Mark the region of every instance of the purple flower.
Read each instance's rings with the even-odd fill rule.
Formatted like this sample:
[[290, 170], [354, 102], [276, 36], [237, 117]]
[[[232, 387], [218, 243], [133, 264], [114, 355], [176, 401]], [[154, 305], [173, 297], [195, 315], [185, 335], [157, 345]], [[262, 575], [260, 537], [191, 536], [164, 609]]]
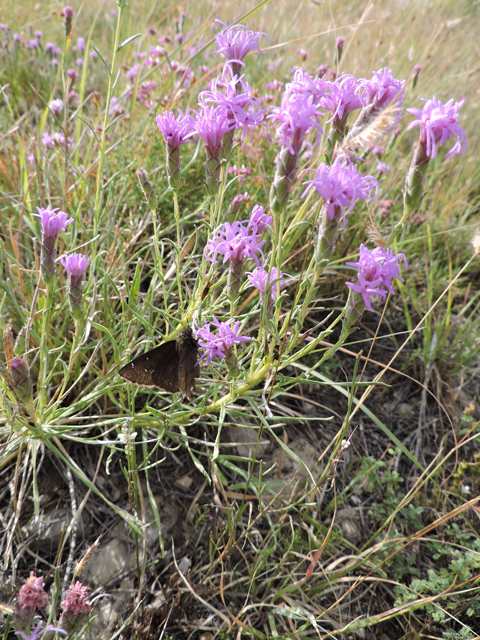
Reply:
[[51, 149], [55, 148], [55, 141], [53, 137], [46, 131], [45, 130], [42, 134], [42, 144], [46, 147]]
[[61, 211], [58, 208], [52, 209], [49, 204], [47, 208], [37, 207], [38, 213], [32, 215], [40, 217], [42, 229], [42, 241], [41, 264], [42, 277], [45, 284], [50, 284], [53, 282], [55, 273], [55, 261], [56, 253], [55, 246], [56, 240], [60, 232], [66, 228], [73, 220], [73, 218], [68, 218], [67, 214]]
[[276, 131], [276, 137], [280, 139], [282, 143], [292, 155], [297, 155], [299, 151], [304, 138], [314, 127], [317, 129], [317, 139], [315, 147], [318, 143], [319, 137], [323, 130], [321, 126], [318, 122], [318, 117], [323, 114], [319, 111], [313, 95], [307, 93], [301, 94], [291, 90], [288, 86], [282, 97], [281, 106], [272, 108], [272, 113], [266, 118], [278, 121], [280, 123]]
[[38, 30], [36, 30], [34, 34], [36, 38], [40, 39], [44, 36], [43, 35], [42, 31]]
[[458, 112], [465, 102], [465, 97], [462, 96], [459, 102], [454, 103], [453, 98], [444, 104], [435, 97], [430, 100], [425, 100], [425, 104], [422, 111], [413, 107], [406, 110], [418, 118], [408, 125], [407, 129], [409, 130], [418, 125], [420, 126], [420, 141], [426, 148], [426, 153], [428, 157], [435, 158], [437, 144], [442, 145], [454, 135], [457, 141], [450, 151], [445, 155], [445, 158], [454, 156], [459, 153], [463, 154], [466, 148], [467, 140], [465, 131], [458, 123]]
[[225, 29], [216, 35], [215, 39], [217, 47], [215, 54], [216, 57], [220, 53], [224, 55], [228, 60], [227, 64], [234, 62], [244, 66], [244, 59], [248, 52], [255, 51], [263, 52], [258, 46], [258, 41], [262, 35], [265, 35], [270, 43], [268, 36], [262, 32], [255, 32], [248, 30], [241, 24], [237, 24], [227, 27], [224, 23], [217, 19], [216, 21], [223, 25]]
[[326, 82], [321, 78], [315, 78], [302, 69], [298, 69], [294, 72], [293, 81], [287, 84], [287, 89], [293, 93], [302, 95], [307, 97], [309, 96], [313, 96], [313, 104], [318, 105], [326, 90]]
[[116, 96], [113, 96], [110, 101], [109, 114], [114, 116], [117, 117], [121, 116], [125, 111], [119, 100]]
[[54, 632], [63, 634], [68, 635], [67, 631], [63, 629], [52, 626], [54, 625], [49, 625], [42, 629], [43, 621], [40, 621], [34, 631], [29, 635], [21, 631], [17, 631], [15, 632], [17, 636], [21, 636], [25, 640], [39, 640], [45, 633]]
[[156, 122], [158, 127], [162, 134], [167, 145], [171, 149], [178, 149], [183, 142], [187, 141], [193, 132], [194, 120], [187, 107], [185, 114], [179, 109], [177, 117], [171, 112], [166, 112], [162, 115], [156, 116]]
[[240, 323], [236, 322], [232, 327], [233, 319], [223, 322], [218, 321], [213, 315], [213, 323], [218, 330], [217, 335], [210, 330], [210, 323], [205, 322], [205, 327], [194, 329], [194, 334], [198, 341], [200, 346], [207, 350], [200, 360], [207, 357], [207, 366], [215, 356], [228, 359], [232, 356], [232, 347], [242, 342], [251, 340], [250, 337], [239, 335], [239, 329]]
[[[32, 570], [29, 577], [19, 591], [15, 606], [12, 622], [15, 629], [27, 629], [30, 625], [36, 610], [45, 607], [49, 600], [48, 595], [44, 589], [45, 583], [42, 576], [36, 577]], [[12, 370], [12, 375], [15, 381], [15, 374]]]
[[75, 16], [74, 12], [71, 6], [67, 6], [60, 12], [60, 16], [64, 17], [65, 21], [64, 23], [65, 29], [65, 33], [67, 37], [70, 35], [72, 28], [72, 23]]
[[53, 114], [55, 117], [59, 118], [61, 115], [63, 111], [64, 107], [63, 101], [60, 99], [54, 99], [50, 101], [49, 106], [50, 110]]
[[75, 15], [73, 10], [71, 6], [67, 6], [63, 8], [60, 13], [60, 16], [64, 17], [67, 19], [72, 19]]
[[281, 288], [288, 285], [287, 281], [282, 279], [285, 275], [282, 271], [278, 277], [278, 271], [276, 267], [272, 267], [269, 279], [268, 276], [268, 271], [261, 267], [258, 267], [251, 272], [247, 273], [247, 277], [250, 283], [246, 288], [253, 286], [259, 291], [262, 301], [264, 300], [268, 288], [270, 294], [274, 300], [277, 298], [277, 282], [279, 282], [280, 289]]
[[29, 49], [36, 49], [40, 47], [40, 40], [36, 38], [35, 39], [31, 39], [26, 42], [26, 48]]
[[221, 228], [214, 231], [212, 237], [205, 247], [204, 254], [206, 259], [216, 264], [217, 260], [217, 254], [224, 255], [223, 264], [228, 260], [234, 264], [242, 263], [245, 258], [253, 258], [258, 267], [259, 263], [256, 253], [265, 244], [265, 240], [258, 241], [259, 235], [251, 235], [243, 223], [239, 222], [230, 223], [226, 222]]
[[259, 205], [255, 205], [252, 210], [249, 223], [248, 224], [247, 229], [250, 235], [259, 235], [263, 233], [266, 227], [270, 227], [273, 220], [273, 216], [269, 216], [264, 213], [264, 208]]
[[77, 56], [76, 61], [77, 66], [82, 67], [84, 64], [84, 59], [82, 57], [78, 57]]
[[364, 102], [364, 107], [370, 112], [379, 112], [385, 109], [388, 105], [395, 104], [395, 120], [388, 130], [394, 129], [401, 118], [402, 112], [402, 107], [405, 94], [405, 88], [406, 80], [400, 81], [395, 78], [387, 67], [378, 71], [373, 72], [373, 77], [369, 80], [363, 79], [359, 81], [358, 85], [357, 92], [363, 96]]
[[[10, 363], [11, 375], [12, 373], [14, 391], [17, 398], [20, 402], [24, 402], [28, 400], [32, 397], [32, 384], [28, 365], [22, 358], [14, 357]], [[38, 578], [37, 580], [42, 580], [42, 578]]]
[[89, 53], [89, 57], [93, 59], [98, 59], [98, 54], [93, 48]]
[[223, 136], [226, 132], [231, 130], [235, 125], [230, 122], [226, 111], [223, 107], [205, 106], [201, 112], [196, 112], [196, 117], [194, 126], [196, 132], [200, 137], [204, 143], [207, 149], [216, 150], [220, 151]]
[[75, 69], [69, 69], [66, 73], [67, 77], [72, 81], [72, 83], [78, 80], [79, 80], [80, 76], [79, 75]]
[[[229, 81], [223, 79], [217, 78], [212, 81], [210, 90], [201, 92], [199, 96], [199, 103], [204, 108], [209, 104], [215, 104], [225, 109], [230, 124], [239, 129], [242, 129], [242, 141], [246, 134], [248, 126], [258, 126], [263, 119], [264, 112], [259, 101], [253, 95], [252, 90], [248, 82], [243, 82], [243, 75], [239, 77], [235, 76]], [[239, 88], [243, 89], [243, 93], [238, 93]]]
[[376, 247], [372, 252], [362, 244], [360, 247], [360, 256], [358, 262], [347, 262], [346, 264], [358, 269], [357, 277], [358, 279], [358, 284], [347, 282], [347, 286], [354, 291], [361, 294], [366, 307], [372, 311], [371, 296], [375, 295], [385, 298], [387, 294], [386, 289], [392, 294], [395, 294], [390, 281], [395, 278], [403, 282], [403, 279], [399, 276], [400, 270], [399, 262], [403, 258], [405, 269], [409, 269], [406, 258], [403, 253], [395, 254], [392, 249], [385, 249], [381, 247]]
[[88, 598], [88, 588], [78, 581], [74, 584], [70, 585], [66, 593], [65, 598], [61, 603], [62, 608], [64, 611], [64, 615], [77, 615], [80, 613], [87, 613], [92, 609], [92, 605]]
[[49, 42], [47, 42], [45, 46], [45, 49], [46, 53], [51, 55], [52, 56], [61, 56], [62, 52], [60, 48], [53, 43]]
[[381, 175], [384, 175], [390, 171], [391, 167], [391, 165], [382, 161], [378, 160], [377, 164], [376, 169]]
[[[337, 158], [331, 166], [321, 163], [319, 167], [315, 172], [315, 178], [303, 182], [308, 185], [301, 197], [305, 197], [313, 187], [325, 201], [328, 207], [327, 212], [331, 221], [335, 217], [335, 206], [339, 206], [343, 215], [343, 227], [346, 227], [346, 214], [352, 210], [357, 198], [366, 199], [370, 197], [372, 191], [375, 191], [374, 202], [378, 194], [378, 182], [373, 176], [364, 176], [358, 172], [357, 165], [342, 164]], [[344, 210], [348, 204], [348, 210]]]
[[37, 207], [38, 213], [33, 215], [41, 218], [42, 232], [42, 240], [51, 239], [55, 241], [60, 232], [73, 222], [74, 218], [68, 218], [68, 215], [57, 208], [53, 208], [49, 204], [47, 208]]
[[335, 48], [340, 51], [342, 51], [346, 40], [346, 38], [341, 36], [338, 36], [336, 39], [335, 44]]
[[80, 320], [82, 317], [82, 279], [91, 259], [78, 253], [74, 253], [69, 255], [60, 257], [60, 260], [67, 272], [69, 279], [69, 297], [71, 313], [75, 320]]
[[73, 253], [66, 256], [61, 256], [60, 261], [65, 268], [69, 276], [75, 278], [82, 278], [89, 264], [90, 260], [89, 258], [79, 253]]
[[353, 76], [349, 74], [342, 74], [333, 82], [325, 82], [326, 93], [320, 101], [320, 105], [333, 115], [328, 122], [337, 119], [341, 121], [351, 112], [364, 106], [364, 98], [357, 93], [358, 85], [358, 80]]
[[84, 52], [86, 47], [85, 38], [81, 37], [78, 37], [77, 40], [76, 50], [79, 52]]

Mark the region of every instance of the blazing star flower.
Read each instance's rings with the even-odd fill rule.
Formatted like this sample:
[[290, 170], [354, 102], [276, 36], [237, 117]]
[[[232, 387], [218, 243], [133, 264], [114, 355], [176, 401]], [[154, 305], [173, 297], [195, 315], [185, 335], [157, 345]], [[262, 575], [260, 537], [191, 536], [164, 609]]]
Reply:
[[52, 209], [50, 204], [47, 208], [37, 207], [38, 214], [32, 214], [41, 218], [42, 233], [41, 271], [43, 280], [45, 284], [52, 284], [55, 273], [55, 263], [56, 251], [55, 246], [56, 240], [60, 232], [66, 228], [73, 220], [73, 218], [68, 218], [67, 214], [61, 211], [58, 208]]
[[236, 322], [232, 327], [233, 319], [223, 322], [218, 321], [213, 315], [213, 323], [218, 330], [217, 335], [210, 330], [210, 323], [205, 322], [205, 327], [194, 329], [194, 334], [199, 343], [206, 351], [200, 360], [206, 357], [207, 366], [215, 356], [229, 360], [233, 355], [233, 346], [242, 342], [251, 340], [250, 337], [239, 335], [240, 322]]
[[79, 80], [80, 76], [79, 75], [75, 69], [69, 69], [66, 73], [67, 77], [72, 81], [72, 83]]
[[[252, 90], [249, 84], [243, 80], [243, 75], [239, 77], [235, 76], [229, 81], [220, 78], [216, 78], [212, 81], [210, 90], [201, 92], [199, 96], [199, 104], [204, 108], [210, 104], [215, 104], [225, 109], [230, 124], [239, 129], [242, 129], [242, 140], [244, 139], [247, 132], [248, 127], [258, 126], [263, 119], [264, 112], [258, 99], [253, 96]], [[242, 89], [243, 93], [238, 92]]]
[[[293, 81], [287, 84], [288, 89], [293, 93], [307, 96], [313, 96], [313, 103], [318, 105], [326, 90], [326, 82], [321, 78], [315, 78], [302, 69], [297, 69], [294, 73]], [[319, 113], [318, 115], [324, 115]]]
[[80, 320], [82, 316], [82, 279], [91, 259], [78, 253], [74, 253], [67, 256], [61, 256], [60, 261], [65, 268], [69, 278], [69, 296], [71, 312], [75, 320]]
[[46, 147], [51, 149], [55, 148], [55, 139], [46, 131], [45, 130], [42, 134], [42, 144]]
[[359, 80], [356, 92], [361, 95], [364, 101], [364, 105], [362, 110], [352, 127], [349, 133], [348, 140], [356, 136], [372, 122], [373, 122], [378, 115], [389, 106], [394, 109], [393, 121], [387, 130], [391, 131], [397, 126], [402, 114], [402, 108], [405, 92], [405, 80], [401, 81], [395, 79], [388, 68], [375, 71], [371, 80], [363, 79]]
[[[352, 210], [357, 198], [366, 199], [375, 191], [374, 202], [378, 194], [378, 182], [373, 176], [364, 176], [358, 172], [357, 165], [342, 164], [337, 158], [331, 166], [321, 163], [312, 180], [308, 180], [303, 183], [309, 185], [302, 194], [304, 198], [311, 189], [315, 188], [318, 194], [324, 199], [327, 206], [328, 217], [333, 220], [335, 216], [335, 206], [340, 207], [343, 218], [343, 227], [346, 227], [346, 214]], [[348, 210], [344, 210], [348, 204]]]
[[79, 37], [77, 38], [76, 51], [80, 52], [84, 52], [86, 47], [85, 37]]
[[10, 364], [11, 372], [13, 380], [14, 391], [17, 398], [20, 402], [25, 402], [32, 397], [32, 384], [28, 365], [22, 358], [14, 357]]
[[65, 33], [66, 37], [70, 36], [72, 28], [72, 24], [75, 14], [71, 6], [67, 6], [63, 8], [59, 15], [65, 18], [64, 24], [65, 28]]
[[206, 154], [207, 158], [206, 163], [206, 180], [207, 190], [210, 195], [216, 195], [219, 185], [222, 156], [222, 142], [224, 135], [236, 126], [229, 120], [227, 111], [222, 106], [205, 106], [201, 112], [196, 112], [195, 127], [196, 132], [205, 144]]
[[408, 125], [407, 129], [409, 130], [416, 126], [420, 126], [420, 141], [422, 145], [426, 147], [426, 153], [429, 158], [435, 158], [437, 145], [442, 145], [454, 135], [457, 141], [450, 151], [445, 155], [445, 159], [451, 157], [459, 153], [463, 154], [466, 148], [467, 140], [465, 131], [458, 123], [458, 112], [465, 102], [465, 97], [462, 96], [459, 102], [454, 103], [453, 98], [444, 104], [435, 97], [430, 100], [422, 99], [426, 102], [422, 110], [408, 107], [407, 111], [418, 118]]
[[318, 109], [318, 105], [315, 101], [315, 96], [307, 92], [303, 93], [298, 93], [287, 86], [287, 88], [282, 97], [281, 106], [272, 108], [272, 113], [266, 117], [280, 123], [277, 128], [276, 135], [292, 155], [298, 155], [304, 138], [313, 128], [317, 128], [317, 139], [315, 146], [318, 144], [319, 136], [323, 133], [323, 129], [318, 121], [318, 117], [323, 114]]
[[45, 52], [50, 55], [53, 56], [61, 56], [62, 52], [60, 48], [53, 43], [49, 42], [47, 42], [45, 46]]
[[241, 24], [237, 24], [227, 27], [224, 23], [217, 19], [216, 21], [223, 25], [225, 29], [216, 35], [215, 39], [217, 47], [215, 55], [222, 54], [227, 58], [227, 64], [234, 63], [238, 65], [245, 66], [243, 61], [246, 55], [251, 51], [263, 52], [258, 46], [258, 42], [261, 36], [265, 35], [270, 43], [268, 36], [262, 32], [255, 32], [248, 30]]
[[258, 267], [259, 262], [255, 252], [260, 251], [261, 254], [261, 247], [265, 244], [265, 240], [258, 241], [259, 235], [250, 234], [248, 229], [240, 222], [235, 222], [231, 224], [227, 222], [220, 228], [214, 231], [213, 236], [206, 245], [204, 251], [205, 258], [215, 264], [217, 263], [217, 254], [224, 255], [223, 264], [229, 260], [234, 264], [243, 262], [245, 258], [253, 258]]
[[267, 227], [271, 226], [273, 220], [273, 216], [269, 216], [264, 213], [264, 208], [259, 205], [254, 205], [247, 228], [248, 232], [252, 235], [261, 235]]
[[40, 47], [40, 40], [36, 38], [35, 39], [31, 39], [26, 42], [26, 48], [29, 49], [36, 49]]
[[355, 77], [349, 74], [342, 74], [333, 82], [325, 82], [326, 93], [320, 101], [320, 105], [333, 115], [327, 122], [331, 122], [335, 119], [339, 121], [344, 121], [350, 112], [351, 112], [364, 106], [364, 98], [357, 93], [358, 81]]
[[378, 174], [384, 175], [390, 171], [391, 169], [391, 165], [382, 161], [379, 160], [377, 163], [376, 170], [380, 173]]
[[226, 110], [220, 106], [205, 106], [201, 112], [196, 112], [196, 117], [194, 126], [197, 133], [204, 143], [206, 148], [212, 151], [216, 150], [220, 150], [223, 136], [226, 132], [231, 130], [235, 125], [230, 122]]
[[392, 128], [397, 124], [401, 116], [401, 110], [404, 98], [406, 80], [396, 80], [389, 69], [385, 67], [386, 68], [373, 72], [373, 77], [369, 80], [364, 79], [359, 81], [358, 90], [363, 96], [365, 101], [365, 106], [375, 105], [379, 109], [383, 109], [394, 101], [396, 106], [400, 113], [398, 120]]
[[375, 295], [385, 298], [387, 294], [386, 289], [392, 294], [395, 294], [391, 284], [392, 278], [404, 282], [400, 275], [400, 269], [398, 262], [403, 258], [405, 269], [409, 269], [406, 258], [403, 253], [395, 254], [392, 249], [385, 249], [381, 247], [376, 247], [372, 252], [362, 244], [360, 247], [360, 256], [358, 262], [347, 262], [346, 264], [358, 269], [357, 277], [358, 279], [358, 284], [347, 282], [347, 286], [353, 291], [361, 294], [365, 307], [372, 311], [371, 297]]
[[194, 120], [190, 113], [188, 107], [184, 115], [179, 108], [177, 117], [171, 112], [166, 112], [162, 115], [156, 116], [156, 122], [159, 129], [163, 135], [166, 144], [171, 150], [175, 150], [179, 148], [181, 144], [189, 139], [193, 132]]
[[272, 267], [269, 279], [268, 276], [268, 271], [261, 267], [258, 267], [252, 271], [246, 274], [250, 284], [245, 288], [255, 287], [259, 292], [262, 302], [264, 301], [269, 288], [269, 294], [273, 301], [274, 302], [277, 297], [277, 281], [279, 284], [280, 288], [288, 285], [287, 281], [282, 279], [286, 274], [280, 271], [279, 275], [276, 267]]
[[168, 182], [171, 189], [179, 189], [182, 183], [181, 178], [181, 172], [180, 145], [188, 140], [193, 135], [195, 122], [187, 108], [185, 115], [179, 110], [176, 118], [172, 111], [164, 113], [163, 116], [157, 116], [156, 120], [157, 126], [163, 134], [163, 138], [167, 146], [167, 170]]
[[42, 629], [43, 621], [40, 621], [34, 631], [29, 635], [21, 631], [17, 631], [15, 632], [17, 636], [21, 636], [25, 640], [38, 640], [46, 633], [58, 633], [68, 635], [67, 631], [63, 629], [52, 626], [54, 625], [49, 625]]
[[64, 107], [63, 101], [60, 99], [54, 99], [50, 101], [49, 106], [50, 110], [53, 114], [55, 117], [59, 118], [61, 115], [63, 111]]

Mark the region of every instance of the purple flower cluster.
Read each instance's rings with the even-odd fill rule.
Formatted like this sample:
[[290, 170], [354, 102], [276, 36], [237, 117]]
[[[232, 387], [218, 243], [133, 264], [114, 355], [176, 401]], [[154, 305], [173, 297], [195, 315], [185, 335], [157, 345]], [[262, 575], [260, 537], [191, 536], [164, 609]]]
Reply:
[[347, 262], [346, 264], [358, 269], [357, 277], [358, 284], [347, 282], [347, 286], [353, 291], [361, 294], [366, 307], [372, 311], [371, 297], [375, 295], [385, 298], [387, 294], [386, 288], [392, 295], [394, 293], [391, 282], [394, 278], [403, 282], [403, 279], [399, 276], [400, 270], [399, 261], [403, 259], [405, 268], [408, 269], [406, 257], [402, 253], [394, 254], [393, 249], [385, 249], [381, 247], [376, 247], [372, 252], [361, 243], [360, 250], [360, 254], [358, 262]]
[[454, 103], [453, 98], [444, 104], [435, 97], [429, 100], [425, 100], [425, 104], [422, 110], [415, 108], [409, 108], [406, 110], [417, 118], [406, 127], [409, 130], [418, 125], [420, 128], [420, 141], [426, 148], [427, 157], [434, 158], [436, 154], [436, 149], [437, 145], [442, 145], [454, 135], [457, 140], [455, 144], [452, 148], [445, 156], [446, 159], [459, 153], [463, 154], [466, 148], [467, 140], [465, 130], [458, 124], [459, 110], [463, 105], [466, 98], [462, 96], [459, 102]]
[[205, 322], [205, 327], [194, 329], [194, 334], [198, 341], [200, 346], [206, 349], [206, 353], [202, 356], [201, 360], [206, 357], [206, 365], [216, 356], [229, 359], [232, 355], [232, 349], [234, 345], [242, 342], [251, 340], [250, 337], [239, 335], [239, 331], [240, 323], [231, 324], [235, 321], [232, 318], [225, 322], [221, 322], [213, 315], [213, 324], [219, 330], [215, 335], [210, 329], [210, 323]]
[[[357, 166], [349, 163], [343, 163], [336, 159], [330, 167], [322, 162], [317, 170], [309, 169], [305, 171], [315, 171], [315, 177], [303, 183], [308, 185], [302, 195], [304, 198], [311, 189], [315, 188], [317, 192], [324, 200], [327, 205], [327, 214], [332, 221], [335, 216], [335, 206], [340, 207], [343, 217], [343, 227], [346, 227], [346, 214], [353, 209], [356, 199], [368, 199], [373, 191], [375, 191], [374, 202], [378, 194], [378, 182], [373, 176], [365, 176], [360, 173]], [[348, 206], [347, 212], [344, 209]]]

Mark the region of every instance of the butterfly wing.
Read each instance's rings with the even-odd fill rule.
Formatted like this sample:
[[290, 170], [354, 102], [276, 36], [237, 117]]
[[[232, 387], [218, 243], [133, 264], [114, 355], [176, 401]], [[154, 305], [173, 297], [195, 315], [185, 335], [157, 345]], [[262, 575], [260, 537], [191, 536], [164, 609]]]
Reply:
[[178, 350], [176, 341], [169, 341], [139, 356], [123, 367], [119, 371], [119, 375], [129, 381], [141, 386], [158, 387], [163, 389], [168, 392], [173, 393], [179, 391], [179, 386], [178, 375], [180, 354]]
[[195, 380], [200, 374], [200, 367], [198, 363], [198, 349], [199, 345], [193, 336], [191, 329], [187, 328], [182, 331], [179, 338], [178, 345], [179, 356], [178, 377], [178, 385], [180, 390], [186, 397], [190, 399], [195, 391]]

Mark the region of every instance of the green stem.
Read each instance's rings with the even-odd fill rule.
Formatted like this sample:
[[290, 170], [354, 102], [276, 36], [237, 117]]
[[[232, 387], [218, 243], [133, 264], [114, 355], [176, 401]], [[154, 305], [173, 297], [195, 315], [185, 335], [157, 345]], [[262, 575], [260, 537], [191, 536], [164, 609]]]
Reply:
[[[102, 133], [99, 154], [99, 159], [96, 180], [96, 186], [94, 210], [94, 221], [93, 238], [97, 237], [100, 224], [100, 213], [102, 189], [102, 180], [107, 138], [107, 129], [109, 117], [109, 112], [115, 80], [114, 75], [120, 39], [121, 26], [125, 2], [120, 2], [118, 6], [118, 18], [116, 28], [112, 59], [110, 70]], [[95, 239], [92, 250], [92, 256], [95, 257], [97, 244], [97, 240]]]
[[42, 328], [40, 346], [40, 367], [38, 380], [39, 394], [38, 414], [41, 415], [43, 409], [47, 404], [47, 385], [49, 348], [48, 350], [47, 340], [49, 336], [49, 329], [53, 300], [53, 290], [54, 286], [47, 286], [47, 294], [44, 300], [45, 305], [42, 320]]
[[183, 305], [182, 302], [181, 279], [181, 245], [180, 222], [180, 217], [179, 210], [178, 197], [177, 192], [173, 189], [174, 206], [174, 210], [176, 226], [177, 236], [177, 278], [179, 301], [179, 305], [181, 309]]

